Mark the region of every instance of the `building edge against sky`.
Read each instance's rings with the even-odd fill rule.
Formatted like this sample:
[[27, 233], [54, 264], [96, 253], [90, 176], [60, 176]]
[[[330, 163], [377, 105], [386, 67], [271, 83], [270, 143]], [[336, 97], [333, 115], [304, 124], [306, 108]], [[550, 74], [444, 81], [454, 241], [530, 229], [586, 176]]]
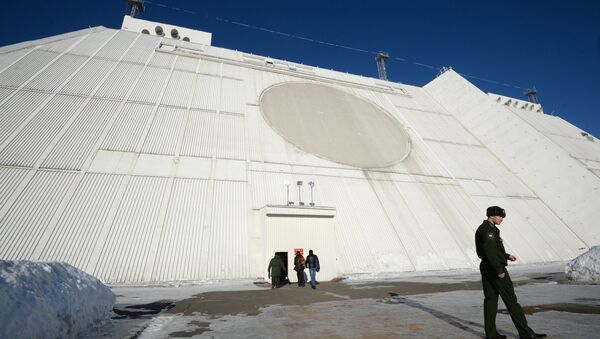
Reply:
[[266, 276], [266, 265], [275, 252], [285, 252], [290, 266], [294, 249], [314, 249], [322, 261], [322, 280], [349, 274], [373, 275], [398, 272], [468, 268], [477, 267], [473, 235], [489, 204], [506, 207], [508, 217], [501, 230], [507, 249], [519, 257], [522, 264], [569, 260], [600, 242], [600, 232], [591, 214], [600, 203], [600, 146], [597, 139], [560, 118], [544, 114], [540, 105], [481, 91], [451, 69], [421, 88], [348, 74], [211, 46], [209, 33], [125, 17], [122, 30], [97, 27], [0, 48], [0, 259], [63, 260], [110, 283], [145, 283], [190, 280], [253, 278]]

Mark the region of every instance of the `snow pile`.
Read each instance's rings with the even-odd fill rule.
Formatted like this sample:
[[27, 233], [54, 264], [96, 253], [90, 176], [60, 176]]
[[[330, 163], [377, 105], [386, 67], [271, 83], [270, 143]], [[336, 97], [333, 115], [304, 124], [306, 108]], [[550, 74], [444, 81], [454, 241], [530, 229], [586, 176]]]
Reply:
[[0, 260], [0, 338], [73, 338], [84, 332], [90, 327], [101, 323], [110, 316], [116, 295], [96, 278], [65, 263], [55, 262], [9, 261]]
[[566, 278], [569, 280], [592, 282], [600, 282], [600, 246], [593, 246], [590, 250], [577, 257], [568, 263], [565, 268]]

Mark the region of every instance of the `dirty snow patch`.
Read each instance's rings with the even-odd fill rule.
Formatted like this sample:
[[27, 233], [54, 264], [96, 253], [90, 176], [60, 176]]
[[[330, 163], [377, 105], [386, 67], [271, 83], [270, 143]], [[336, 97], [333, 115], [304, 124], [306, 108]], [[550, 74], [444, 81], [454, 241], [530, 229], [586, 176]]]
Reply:
[[111, 290], [94, 277], [68, 264], [59, 262], [41, 262], [0, 260], [0, 329], [0, 338], [74, 338], [94, 326], [102, 323], [110, 317], [115, 298]]
[[600, 282], [600, 246], [594, 246], [589, 250], [566, 264], [565, 271], [567, 280], [570, 280], [586, 282]]

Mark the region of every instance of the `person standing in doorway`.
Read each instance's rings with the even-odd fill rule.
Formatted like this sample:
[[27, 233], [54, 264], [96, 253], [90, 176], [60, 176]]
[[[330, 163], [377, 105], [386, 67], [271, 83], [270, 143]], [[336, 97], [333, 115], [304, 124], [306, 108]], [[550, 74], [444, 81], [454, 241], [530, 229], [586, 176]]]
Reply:
[[294, 260], [294, 269], [297, 273], [298, 286], [300, 287], [304, 287], [306, 282], [305, 279], [305, 259], [300, 252], [301, 251], [297, 251]]
[[309, 270], [311, 280], [310, 283], [312, 289], [316, 289], [316, 274], [320, 269], [320, 265], [319, 260], [317, 255], [313, 254], [313, 249], [309, 250], [309, 254], [306, 259], [306, 266]]
[[517, 300], [512, 281], [506, 269], [507, 260], [514, 261], [518, 259], [513, 255], [506, 253], [497, 225], [501, 224], [506, 216], [505, 210], [497, 206], [490, 206], [486, 212], [487, 218], [478, 228], [475, 235], [476, 249], [477, 255], [481, 259], [480, 270], [484, 295], [484, 322], [486, 338], [507, 338], [497, 332], [495, 321], [497, 312], [498, 296], [501, 297], [521, 338], [546, 338], [545, 334], [537, 334], [529, 327], [523, 311]]
[[268, 275], [272, 282], [272, 289], [280, 286], [281, 273], [286, 273], [285, 265], [282, 259], [276, 254], [271, 260], [268, 266]]

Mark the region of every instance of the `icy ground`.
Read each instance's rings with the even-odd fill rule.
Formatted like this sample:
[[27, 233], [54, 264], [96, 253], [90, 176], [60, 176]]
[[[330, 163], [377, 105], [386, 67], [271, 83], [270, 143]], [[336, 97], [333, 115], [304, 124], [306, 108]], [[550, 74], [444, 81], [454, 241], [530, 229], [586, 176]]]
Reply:
[[585, 282], [593, 282], [600, 283], [600, 246], [593, 246], [590, 250], [582, 254], [568, 263], [565, 268], [566, 278], [570, 280]]
[[115, 298], [114, 294], [97, 279], [65, 263], [52, 262], [11, 261], [0, 260], [0, 338], [9, 338], [13, 339], [24, 338], [75, 338], [80, 334], [88, 331], [95, 326], [99, 326], [110, 317]]
[[[473, 269], [447, 272], [409, 273], [394, 277], [377, 277], [372, 280], [353, 277], [340, 283], [322, 283], [316, 291], [291, 285], [273, 291], [248, 281], [164, 287], [142, 287], [112, 288], [117, 295], [117, 308], [125, 309], [135, 304], [143, 304], [148, 309], [154, 308], [161, 312], [144, 314], [138, 317], [118, 316], [100, 330], [90, 333], [86, 338], [162, 338], [183, 337], [206, 338], [390, 338], [484, 338], [482, 301], [483, 297], [479, 282], [479, 273]], [[600, 285], [569, 284], [565, 279], [565, 263], [547, 264], [509, 267], [519, 301], [524, 308], [530, 325], [535, 331], [549, 334], [549, 338], [597, 338], [600, 331]], [[244, 313], [217, 315], [201, 312], [174, 313], [166, 310], [171, 302], [186, 299], [193, 295], [209, 291], [224, 290], [234, 291], [246, 289], [260, 293], [272, 293], [273, 301], [253, 315]], [[353, 290], [367, 290], [391, 286], [398, 282], [416, 285], [439, 284], [460, 286], [455, 290], [430, 293], [396, 294], [392, 286], [387, 296], [379, 298], [359, 298], [327, 291], [327, 287], [344, 286]], [[501, 301], [496, 322], [500, 332], [513, 339], [519, 337]], [[310, 303], [284, 303], [280, 298], [290, 293], [324, 300]], [[223, 300], [217, 300], [220, 304], [239, 303], [241, 300], [228, 300], [225, 292]], [[164, 304], [151, 303], [164, 300]], [[191, 300], [202, 301], [203, 297]]]

